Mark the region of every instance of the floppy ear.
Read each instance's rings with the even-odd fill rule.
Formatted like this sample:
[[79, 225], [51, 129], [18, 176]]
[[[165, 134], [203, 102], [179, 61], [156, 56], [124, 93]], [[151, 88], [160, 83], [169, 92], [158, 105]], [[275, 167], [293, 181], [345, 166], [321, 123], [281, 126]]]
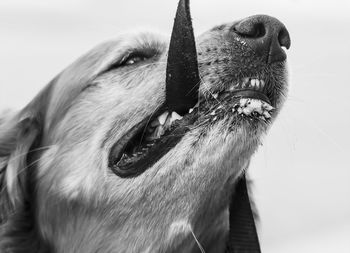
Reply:
[[16, 252], [37, 253], [50, 252], [48, 244], [41, 236], [38, 229], [38, 223], [35, 217], [35, 176], [34, 172], [37, 153], [42, 141], [45, 115], [47, 115], [47, 111], [53, 88], [58, 78], [56, 77], [22, 110], [18, 112], [12, 112], [4, 114], [0, 114], [0, 252]]
[[24, 203], [28, 198], [29, 176], [28, 178], [30, 164], [28, 164], [28, 154], [35, 141], [38, 137], [40, 132], [40, 126], [37, 118], [33, 115], [21, 112], [0, 117], [0, 224], [6, 223], [9, 215], [17, 212], [18, 210], [23, 208]]
[[34, 99], [32, 103], [20, 112], [8, 115], [0, 119], [0, 252], [10, 252], [17, 253], [21, 252], [32, 253], [38, 253], [49, 252], [47, 244], [39, 234], [38, 228], [34, 214], [35, 210], [35, 201], [34, 190], [35, 184], [33, 172], [34, 167], [31, 164], [33, 160], [33, 153], [40, 144], [41, 138], [42, 121], [38, 115], [42, 115], [38, 109], [38, 105], [42, 105], [42, 100], [38, 100]]
[[[30, 161], [35, 149], [40, 145], [40, 139], [44, 123], [44, 119], [51, 95], [52, 90], [59, 76], [56, 76], [23, 110], [16, 112], [7, 112], [0, 115], [0, 240], [1, 238], [1, 227], [9, 220], [9, 215], [15, 214], [21, 211], [26, 211], [24, 205], [30, 203], [30, 196], [32, 187], [32, 171]], [[0, 242], [1, 247], [1, 239]]]

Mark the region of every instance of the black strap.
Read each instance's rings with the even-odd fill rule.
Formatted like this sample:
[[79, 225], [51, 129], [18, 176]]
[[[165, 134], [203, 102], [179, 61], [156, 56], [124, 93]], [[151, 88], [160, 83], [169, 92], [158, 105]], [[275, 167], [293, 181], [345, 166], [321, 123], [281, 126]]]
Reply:
[[[198, 72], [198, 68], [196, 47], [191, 18], [189, 4], [189, 0], [179, 0], [169, 48], [168, 57], [166, 81], [166, 97], [167, 105], [172, 111], [176, 111], [182, 113], [187, 113], [188, 109], [194, 106], [197, 102], [199, 85], [200, 81]], [[261, 253], [252, 211], [247, 190], [245, 175], [239, 180], [230, 205], [230, 233], [227, 248], [227, 252], [232, 253]]]
[[244, 174], [236, 185], [236, 189], [233, 195], [229, 210], [230, 212], [229, 223], [230, 221], [230, 229], [229, 238], [227, 246], [227, 253], [260, 253], [261, 251], [255, 224], [248, 193], [246, 179]]

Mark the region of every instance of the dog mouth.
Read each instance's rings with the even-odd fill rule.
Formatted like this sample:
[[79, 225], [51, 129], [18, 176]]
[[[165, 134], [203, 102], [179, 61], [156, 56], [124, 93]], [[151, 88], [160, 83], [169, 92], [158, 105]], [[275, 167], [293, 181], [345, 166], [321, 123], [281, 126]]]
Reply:
[[[225, 121], [228, 129], [233, 131], [240, 127], [256, 127], [260, 124], [266, 125], [271, 119], [277, 99], [278, 92], [275, 79], [266, 78], [262, 75], [253, 75], [238, 79], [234, 82], [211, 85], [216, 91], [200, 91], [201, 78], [200, 77], [196, 46], [189, 9], [183, 0], [178, 7], [168, 50], [165, 86], [165, 100], [156, 113], [144, 119], [130, 130], [112, 147], [109, 157], [109, 166], [114, 173], [121, 177], [133, 177], [139, 175], [152, 166], [177, 145], [191, 130], [199, 132], [201, 136], [206, 134], [210, 128], [219, 122]], [[191, 145], [196, 145], [199, 141], [194, 141]]]
[[210, 115], [218, 117], [225, 115], [231, 116], [233, 117], [239, 115], [246, 118], [262, 120], [266, 122], [270, 120], [274, 109], [273, 105], [275, 104], [276, 99], [273, 92], [272, 93], [273, 86], [270, 81], [263, 78], [258, 78], [246, 77], [241, 79], [237, 82], [228, 86], [227, 88], [220, 92], [215, 93], [211, 93], [212, 100], [207, 101], [206, 110], [210, 112]]
[[144, 119], [128, 131], [111, 149], [109, 160], [109, 167], [118, 175], [122, 177], [133, 177], [138, 175], [154, 164], [162, 157], [179, 143], [185, 134], [198, 126], [204, 127], [206, 129], [221, 120], [229, 119], [235, 122], [240, 122], [244, 121], [250, 124], [268, 123], [271, 119], [273, 113], [275, 109], [272, 105], [276, 99], [271, 91], [271, 85], [269, 81], [261, 78], [245, 77], [236, 82], [226, 86], [223, 90], [200, 97], [197, 104], [188, 110], [187, 114], [181, 115], [174, 111], [169, 111], [161, 107], [155, 115]]
[[160, 109], [156, 116], [144, 119], [125, 134], [112, 148], [109, 157], [109, 166], [115, 174], [121, 177], [134, 177], [140, 174], [157, 162], [162, 157], [174, 147], [190, 129], [190, 126], [194, 124], [197, 118], [197, 109], [183, 116], [181, 116], [175, 112], [170, 112], [163, 109]]

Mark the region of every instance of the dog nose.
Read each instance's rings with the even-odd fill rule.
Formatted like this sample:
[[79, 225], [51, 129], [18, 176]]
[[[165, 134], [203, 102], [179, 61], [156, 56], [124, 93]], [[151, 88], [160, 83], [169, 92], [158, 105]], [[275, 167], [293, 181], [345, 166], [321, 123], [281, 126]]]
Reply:
[[285, 26], [278, 19], [265, 15], [255, 15], [242, 20], [233, 26], [233, 31], [239, 36], [239, 40], [243, 41], [243, 43], [247, 43], [253, 50], [265, 60], [269, 63], [284, 61], [286, 58], [286, 54], [282, 47], [289, 49], [291, 42], [289, 33]]

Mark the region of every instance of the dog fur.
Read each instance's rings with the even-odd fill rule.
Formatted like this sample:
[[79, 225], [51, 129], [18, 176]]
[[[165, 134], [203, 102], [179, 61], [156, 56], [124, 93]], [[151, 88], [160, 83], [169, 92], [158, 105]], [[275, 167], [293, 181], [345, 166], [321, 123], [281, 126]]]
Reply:
[[[194, 128], [184, 136], [180, 142], [154, 165], [139, 176], [131, 179], [120, 178], [111, 172], [107, 164], [109, 149], [133, 126], [156, 111], [165, 100], [165, 79], [167, 40], [151, 33], [123, 35], [112, 41], [100, 45], [81, 57], [57, 76], [22, 110], [8, 114], [0, 122], [0, 252], [200, 252], [199, 244], [208, 252], [223, 252], [228, 231], [228, 205], [234, 184], [248, 164], [270, 124], [253, 124], [227, 116], [209, 127], [205, 125]], [[281, 107], [287, 90], [285, 63], [278, 63], [271, 67], [258, 63], [258, 56], [241, 57], [250, 50], [241, 43], [229, 41], [222, 35], [233, 24], [227, 24], [212, 29], [197, 38], [198, 58], [201, 78], [200, 95], [206, 98], [241, 77], [261, 73], [275, 82], [277, 112]], [[149, 59], [133, 65], [120, 65], [126, 57], [135, 51], [149, 54]]]

